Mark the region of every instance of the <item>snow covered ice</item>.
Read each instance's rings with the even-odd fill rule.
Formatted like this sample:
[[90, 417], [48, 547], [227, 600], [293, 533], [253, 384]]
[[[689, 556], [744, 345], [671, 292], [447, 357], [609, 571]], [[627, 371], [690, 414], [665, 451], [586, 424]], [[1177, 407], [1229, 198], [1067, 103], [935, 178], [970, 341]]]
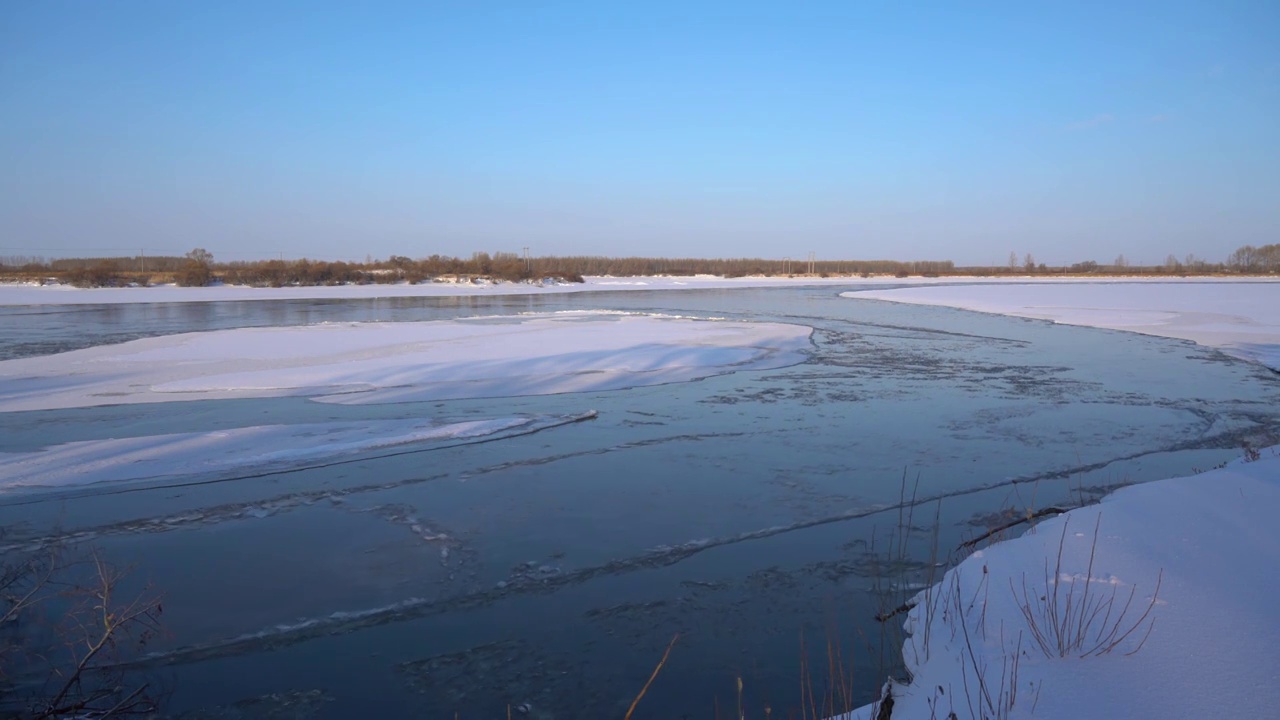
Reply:
[[[522, 317], [410, 323], [352, 323], [283, 328], [250, 328], [159, 337], [59, 354], [0, 362], [0, 412], [223, 398], [305, 396], [327, 403], [362, 404], [594, 391], [691, 380], [736, 370], [772, 368], [801, 362], [809, 345], [810, 328], [797, 325], [700, 320], [615, 313], [567, 312]], [[0, 452], [0, 489], [129, 481], [166, 476], [224, 474], [245, 469], [294, 467], [329, 457], [434, 440], [480, 436], [533, 423], [532, 418], [493, 418], [440, 424], [426, 420], [377, 420], [240, 427], [220, 430], [68, 442], [28, 452]]]
[[535, 424], [535, 418], [504, 418], [500, 419], [444, 423], [416, 420], [364, 420], [357, 422], [308, 423], [243, 427], [222, 430], [68, 442], [29, 452], [0, 452], [0, 493], [17, 487], [84, 485], [105, 482], [135, 481], [149, 478], [220, 474], [235, 471], [291, 468], [334, 457], [433, 441], [474, 438]]
[[410, 323], [327, 324], [288, 328], [250, 328], [158, 337], [46, 356], [0, 362], [0, 412], [222, 398], [305, 396], [333, 403], [356, 404], [595, 391], [691, 380], [737, 370], [775, 368], [803, 361], [811, 328], [792, 324], [696, 320], [648, 315], [572, 312], [520, 318]]
[[1194, 341], [1280, 371], [1280, 282], [1268, 281], [1102, 282], [1028, 282], [1023, 280], [984, 284], [971, 284], [845, 292], [844, 297], [954, 307], [968, 310], [1050, 320], [1059, 323], [1115, 329]]

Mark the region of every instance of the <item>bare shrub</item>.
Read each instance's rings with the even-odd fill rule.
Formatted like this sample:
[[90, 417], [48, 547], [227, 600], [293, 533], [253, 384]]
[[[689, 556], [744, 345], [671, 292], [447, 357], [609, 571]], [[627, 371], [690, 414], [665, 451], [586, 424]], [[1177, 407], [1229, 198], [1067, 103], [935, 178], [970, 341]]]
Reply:
[[1141, 638], [1133, 648], [1124, 654], [1131, 655], [1141, 649], [1155, 624], [1151, 613], [1156, 604], [1164, 570], [1159, 571], [1155, 589], [1141, 614], [1134, 620], [1129, 613], [1135, 609], [1136, 585], [1131, 587], [1127, 597], [1120, 596], [1117, 585], [1111, 584], [1111, 592], [1091, 593], [1092, 577], [1101, 518], [1099, 514], [1094, 531], [1088, 566], [1084, 579], [1072, 576], [1065, 583], [1062, 571], [1062, 556], [1069, 521], [1064, 521], [1055, 563], [1051, 576], [1047, 558], [1045, 562], [1043, 593], [1031, 590], [1024, 572], [1020, 590], [1010, 581], [1010, 589], [1021, 610], [1034, 641], [1046, 657], [1086, 657], [1109, 654], [1136, 633], [1141, 632]]
[[126, 283], [115, 262], [104, 260], [89, 266], [82, 267], [69, 271], [66, 275], [66, 280], [75, 287], [89, 288], [122, 286]]
[[116, 593], [126, 573], [104, 561], [95, 550], [78, 556], [57, 546], [7, 559], [0, 565], [0, 717], [43, 718], [101, 718], [145, 715], [157, 711], [159, 693], [146, 682], [133, 677], [121, 667], [131, 651], [145, 645], [158, 631], [162, 607], [159, 597], [148, 590], [130, 599], [120, 599]]

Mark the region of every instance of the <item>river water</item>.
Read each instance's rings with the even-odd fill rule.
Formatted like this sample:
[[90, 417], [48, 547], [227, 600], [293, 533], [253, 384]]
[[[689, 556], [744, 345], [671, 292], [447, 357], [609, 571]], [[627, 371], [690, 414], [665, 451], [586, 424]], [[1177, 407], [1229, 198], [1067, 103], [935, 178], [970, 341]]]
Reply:
[[484, 442], [448, 443], [305, 470], [205, 484], [0, 495], [6, 552], [68, 535], [133, 568], [127, 592], [147, 583], [164, 593], [164, 630], [137, 669], [169, 687], [169, 709], [193, 717], [504, 717], [621, 718], [675, 634], [680, 636], [636, 717], [702, 718], [734, 713], [740, 701], [749, 718], [800, 712], [802, 688], [855, 705], [868, 701], [886, 673], [897, 672], [897, 630], [872, 616], [906, 598], [954, 558], [954, 548], [1000, 512], [1095, 500], [1109, 487], [1190, 473], [1239, 456], [1241, 443], [1280, 427], [1280, 380], [1267, 371], [1192, 343], [937, 308], [839, 298], [848, 287], [657, 291], [467, 298], [192, 303], [0, 308], [0, 358], [31, 356], [167, 333], [340, 321], [411, 321], [566, 310], [602, 309], [796, 323], [814, 327], [811, 359], [796, 366], [623, 391], [372, 406], [335, 406], [297, 398], [184, 402], [0, 414], [0, 451], [27, 450], [66, 441], [280, 423], [420, 417], [447, 419], [597, 412], [596, 419]]

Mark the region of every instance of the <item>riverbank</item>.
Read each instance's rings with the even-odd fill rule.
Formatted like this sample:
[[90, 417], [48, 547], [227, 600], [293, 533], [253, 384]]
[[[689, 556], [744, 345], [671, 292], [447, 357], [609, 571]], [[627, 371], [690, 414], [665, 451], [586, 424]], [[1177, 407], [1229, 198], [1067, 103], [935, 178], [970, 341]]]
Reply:
[[[1275, 600], [1280, 593], [1280, 528], [1273, 517], [1280, 506], [1280, 446], [1272, 446], [1212, 471], [1125, 488], [1094, 504], [1046, 520], [1022, 536], [978, 550], [945, 575], [939, 584], [918, 595], [903, 625], [909, 636], [902, 649], [912, 682], [889, 685], [893, 718], [1047, 718], [1267, 717], [1280, 705], [1280, 669], [1274, 649], [1280, 645], [1280, 617]], [[842, 716], [841, 720], [878, 717], [878, 704]]]
[[1126, 276], [1029, 276], [995, 277], [971, 276], [930, 277], [914, 276], [905, 278], [883, 275], [864, 278], [851, 276], [816, 277], [812, 276], [749, 276], [729, 278], [707, 275], [687, 276], [638, 276], [634, 277], [588, 276], [583, 283], [557, 283], [487, 282], [469, 283], [437, 282], [352, 285], [289, 286], [280, 288], [219, 285], [204, 287], [181, 287], [174, 285], [113, 288], [79, 288], [66, 284], [0, 283], [0, 306], [241, 301], [314, 299], [318, 300], [556, 294], [584, 292], [822, 286], [881, 285], [890, 287], [924, 285], [1018, 285], [1053, 286], [1057, 285], [1170, 284], [1178, 286], [1205, 284], [1269, 283], [1280, 289], [1280, 278], [1249, 276], [1176, 277]]

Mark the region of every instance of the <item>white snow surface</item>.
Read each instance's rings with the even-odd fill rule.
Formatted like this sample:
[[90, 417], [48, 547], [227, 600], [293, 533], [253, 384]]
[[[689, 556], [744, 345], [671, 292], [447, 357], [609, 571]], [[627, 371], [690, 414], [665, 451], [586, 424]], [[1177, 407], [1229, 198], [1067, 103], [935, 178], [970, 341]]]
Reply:
[[1024, 280], [981, 285], [936, 286], [847, 292], [844, 297], [944, 306], [990, 313], [1049, 320], [1059, 323], [1121, 330], [1189, 340], [1280, 371], [1280, 281], [1215, 281], [1068, 283], [1046, 281], [1029, 283]]
[[395, 323], [337, 323], [295, 327], [249, 328], [165, 336], [38, 357], [0, 361], [0, 412], [183, 400], [254, 397], [303, 396], [330, 403], [355, 404], [597, 391], [692, 380], [737, 370], [775, 368], [802, 362], [812, 328], [789, 324], [707, 320], [613, 312], [572, 312], [519, 317]]
[[[1127, 487], [1092, 505], [1043, 522], [1025, 535], [976, 552], [953, 569], [931, 590], [919, 595], [903, 626], [910, 635], [902, 649], [913, 682], [894, 688], [893, 719], [944, 718], [954, 711], [958, 719], [996, 717], [1074, 720], [1081, 718], [1274, 718], [1280, 703], [1280, 522], [1280, 446], [1261, 450], [1261, 458], [1196, 475]], [[1031, 607], [1039, 627], [1051, 627], [1039, 598], [1051, 598], [1056, 586], [1060, 618], [1079, 617], [1078, 608], [1104, 608], [1089, 624], [1083, 651], [1045, 654], [1036, 643], [1022, 607]], [[1111, 652], [1081, 655], [1115, 627], [1117, 637], [1134, 628]], [[1008, 689], [1013, 657], [1019, 658], [1016, 695], [1010, 708]], [[843, 717], [849, 720], [874, 717], [870, 705]], [[1116, 601], [1108, 613], [1103, 604], [1114, 594]], [[1075, 600], [1072, 612], [1065, 610], [1068, 595]], [[993, 701], [988, 707], [982, 687]], [[1121, 612], [1132, 592], [1132, 604]], [[1000, 693], [1002, 672], [1006, 693]]]
[[475, 438], [529, 425], [535, 420], [526, 416], [446, 423], [418, 420], [372, 420], [241, 427], [222, 430], [70, 442], [28, 452], [0, 452], [0, 494], [17, 488], [84, 485], [105, 482], [133, 481], [158, 477], [176, 477], [296, 467], [334, 457], [424, 442]]

